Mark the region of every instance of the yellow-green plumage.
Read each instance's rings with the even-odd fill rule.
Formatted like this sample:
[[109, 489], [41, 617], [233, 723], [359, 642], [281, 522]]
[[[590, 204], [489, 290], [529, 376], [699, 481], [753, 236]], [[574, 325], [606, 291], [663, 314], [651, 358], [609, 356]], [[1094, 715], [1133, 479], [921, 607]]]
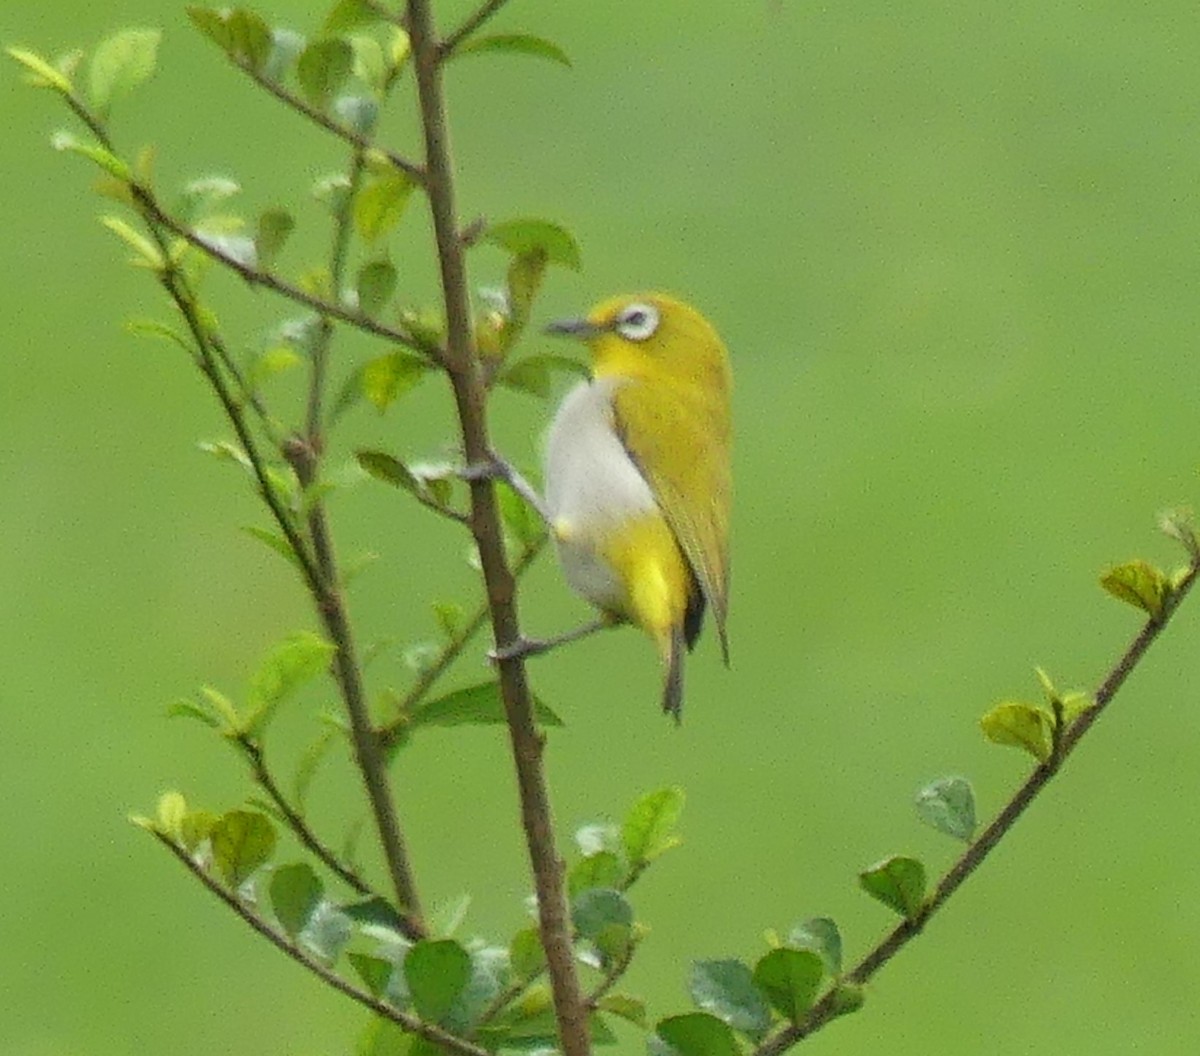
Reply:
[[593, 355], [593, 380], [576, 388], [563, 400], [547, 442], [546, 498], [566, 575], [573, 588], [616, 621], [631, 621], [644, 629], [656, 642], [666, 667], [663, 708], [677, 716], [681, 705], [683, 652], [695, 642], [706, 602], [712, 612], [726, 662], [729, 573], [728, 547], [731, 495], [729, 398], [731, 382], [727, 353], [715, 331], [694, 309], [662, 294], [614, 298], [598, 306], [585, 320], [561, 325], [557, 329], [585, 338]]

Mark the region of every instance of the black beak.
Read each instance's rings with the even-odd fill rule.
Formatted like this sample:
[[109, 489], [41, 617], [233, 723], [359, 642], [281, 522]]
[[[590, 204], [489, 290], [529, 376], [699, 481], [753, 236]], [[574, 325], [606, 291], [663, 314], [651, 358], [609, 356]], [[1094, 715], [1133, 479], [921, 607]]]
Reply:
[[543, 329], [546, 334], [564, 336], [582, 340], [587, 340], [595, 337], [604, 332], [606, 328], [591, 322], [585, 318], [572, 318], [552, 322]]

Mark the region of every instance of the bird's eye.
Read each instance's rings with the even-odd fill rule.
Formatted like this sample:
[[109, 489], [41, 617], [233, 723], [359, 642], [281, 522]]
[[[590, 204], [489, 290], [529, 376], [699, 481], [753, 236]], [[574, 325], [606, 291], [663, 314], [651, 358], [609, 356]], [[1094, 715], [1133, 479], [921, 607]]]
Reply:
[[653, 305], [639, 303], [630, 305], [623, 310], [618, 318], [616, 329], [620, 335], [631, 341], [643, 341], [653, 335], [659, 326], [659, 312]]

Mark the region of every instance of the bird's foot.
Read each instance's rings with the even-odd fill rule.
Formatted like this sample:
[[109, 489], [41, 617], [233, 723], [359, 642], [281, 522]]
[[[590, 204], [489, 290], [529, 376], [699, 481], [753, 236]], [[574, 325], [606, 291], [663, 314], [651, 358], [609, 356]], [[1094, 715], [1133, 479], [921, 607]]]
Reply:
[[499, 456], [489, 452], [486, 458], [464, 466], [457, 471], [460, 478], [469, 483], [487, 480], [508, 480], [515, 472], [512, 466]]
[[524, 659], [550, 651], [557, 644], [557, 640], [532, 639], [520, 635], [515, 641], [506, 646], [493, 649], [488, 652], [488, 658], [493, 664], [515, 659]]

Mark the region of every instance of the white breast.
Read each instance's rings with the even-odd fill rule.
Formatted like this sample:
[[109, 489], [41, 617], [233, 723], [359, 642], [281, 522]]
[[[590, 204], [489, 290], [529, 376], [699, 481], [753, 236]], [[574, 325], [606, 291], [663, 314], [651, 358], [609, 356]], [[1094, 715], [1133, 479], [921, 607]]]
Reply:
[[617, 381], [611, 378], [581, 383], [566, 396], [558, 410], [547, 434], [545, 464], [545, 501], [553, 522], [564, 572], [572, 588], [595, 605], [614, 612], [625, 608], [625, 590], [596, 549], [610, 528], [659, 509], [648, 484], [625, 449], [615, 431], [611, 399]]

